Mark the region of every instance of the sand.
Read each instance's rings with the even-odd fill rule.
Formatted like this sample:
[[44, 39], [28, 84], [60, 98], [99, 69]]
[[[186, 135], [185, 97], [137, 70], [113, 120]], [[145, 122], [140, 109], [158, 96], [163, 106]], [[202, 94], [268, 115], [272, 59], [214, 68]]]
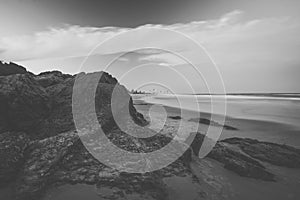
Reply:
[[[289, 169], [284, 167], [280, 167], [267, 164], [269, 169], [278, 177], [278, 182], [266, 182], [249, 178], [241, 177], [223, 168], [221, 164], [216, 161], [206, 158], [202, 159], [196, 158], [192, 163], [192, 169], [198, 178], [203, 181], [202, 186], [210, 185], [214, 190], [218, 190], [221, 199], [240, 200], [240, 199], [247, 200], [265, 200], [270, 199], [274, 200], [291, 199], [300, 199], [300, 169]], [[232, 137], [251, 138], [274, 143], [285, 144], [300, 148], [300, 128], [294, 124], [278, 122], [277, 120], [261, 120], [226, 117], [226, 124], [237, 128], [238, 130], [223, 130], [219, 140]], [[157, 105], [146, 102], [140, 97], [134, 99], [135, 106], [139, 112], [143, 113], [148, 120], [152, 123], [156, 123], [155, 119], [150, 118], [161, 118], [167, 116], [181, 116], [182, 110], [178, 108], [162, 105]], [[162, 133], [171, 134], [172, 130], [176, 134], [180, 121], [186, 121], [199, 115], [199, 113], [189, 110], [185, 110], [186, 113], [182, 119], [171, 119], [167, 117], [164, 122], [164, 127], [159, 131]], [[177, 185], [169, 185], [175, 189], [181, 185], [180, 192], [192, 196], [197, 194], [189, 194], [194, 191], [185, 184], [177, 181]], [[202, 133], [206, 133], [208, 125], [200, 124], [199, 131]], [[201, 118], [205, 118], [210, 119], [211, 114], [204, 112], [200, 114]], [[155, 105], [163, 108], [157, 109], [150, 109]], [[184, 128], [188, 135], [190, 129], [189, 127]], [[185, 125], [192, 126], [192, 123], [184, 123]], [[166, 110], [165, 114], [159, 113]], [[151, 111], [149, 116], [149, 109]]]
[[[219, 139], [221, 140], [227, 138], [236, 137], [257, 139], [261, 141], [273, 142], [274, 143], [290, 145], [300, 149], [300, 124], [295, 124], [279, 122], [274, 120], [261, 120], [242, 118], [238, 118], [227, 116], [225, 124], [232, 126], [238, 129], [234, 131], [228, 130], [223, 129], [222, 133]], [[147, 119], [151, 121], [149, 114], [149, 110], [154, 104], [149, 103], [145, 102], [142, 98], [138, 98], [134, 97], [134, 103], [137, 110], [146, 116]], [[189, 110], [184, 110], [185, 114], [181, 121], [185, 122], [192, 118], [201, 116], [199, 117], [203, 118], [210, 119], [211, 114], [206, 112], [201, 112], [200, 114], [197, 112]], [[182, 110], [178, 108], [162, 105], [161, 105], [166, 112], [168, 116], [181, 116]], [[180, 120], [166, 119], [165, 128], [169, 126], [178, 127]], [[162, 118], [161, 109], [151, 109], [151, 115], [155, 117]], [[202, 133], [206, 133], [208, 126], [203, 124], [199, 125], [199, 131]], [[188, 132], [188, 128], [186, 131]]]

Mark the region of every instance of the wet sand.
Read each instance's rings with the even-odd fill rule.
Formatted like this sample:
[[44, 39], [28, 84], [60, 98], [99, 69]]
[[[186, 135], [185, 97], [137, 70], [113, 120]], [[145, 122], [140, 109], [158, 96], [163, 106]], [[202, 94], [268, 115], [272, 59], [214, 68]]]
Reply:
[[[265, 200], [270, 199], [274, 200], [291, 199], [295, 200], [300, 198], [300, 170], [280, 167], [265, 163], [270, 171], [275, 174], [278, 178], [277, 182], [267, 182], [249, 178], [241, 177], [234, 173], [223, 168], [222, 164], [208, 158], [201, 159], [195, 158], [191, 165], [195, 175], [203, 181], [202, 185], [212, 189], [212, 191], [219, 191], [218, 198], [224, 199], [237, 200], [243, 199], [248, 200]], [[258, 120], [226, 117], [226, 124], [236, 128], [239, 130], [227, 130], [223, 129], [220, 140], [233, 137], [248, 138], [259, 139], [257, 140], [289, 145], [300, 149], [300, 130], [298, 126], [271, 121]], [[152, 110], [149, 116], [149, 111], [153, 105], [138, 98], [134, 100], [136, 109], [145, 115], [149, 121], [154, 117], [160, 117], [160, 110]], [[189, 115], [181, 119], [173, 119], [167, 118], [162, 132], [169, 132], [165, 130], [177, 131], [179, 120], [188, 121], [189, 119], [199, 115], [199, 114], [192, 111], [188, 111]], [[177, 185], [172, 184], [169, 186], [175, 188], [181, 186], [180, 192], [190, 196], [197, 195], [194, 191], [183, 182], [177, 181]], [[182, 111], [178, 108], [161, 105], [166, 112], [168, 116], [180, 116]], [[199, 129], [200, 133], [206, 133], [208, 125], [200, 124]], [[209, 119], [212, 114], [203, 112], [200, 117]], [[186, 132], [190, 131], [187, 127]]]
[[[226, 116], [225, 124], [236, 128], [239, 130], [229, 130], [223, 129], [222, 133], [219, 139], [220, 140], [233, 137], [249, 138], [256, 139], [262, 141], [271, 142], [280, 144], [284, 144], [300, 148], [300, 127], [291, 124], [272, 121], [237, 118]], [[149, 114], [149, 110], [153, 104], [148, 103], [143, 100], [139, 99], [134, 99], [136, 109], [144, 115], [147, 119], [151, 121]], [[200, 116], [201, 118], [210, 119], [211, 115], [210, 113], [202, 112], [200, 114], [194, 111], [185, 110], [185, 118], [180, 119], [183, 121], [188, 121], [189, 119], [196, 118]], [[182, 110], [178, 108], [167, 106], [161, 105], [166, 111], [168, 116], [181, 116]], [[167, 119], [166, 126], [175, 126], [174, 124], [178, 123], [180, 120]], [[208, 126], [209, 125], [201, 124], [199, 126], [199, 131], [206, 134]], [[156, 117], [160, 117], [160, 113], [152, 109], [152, 116]], [[218, 117], [217, 115], [214, 116]]]

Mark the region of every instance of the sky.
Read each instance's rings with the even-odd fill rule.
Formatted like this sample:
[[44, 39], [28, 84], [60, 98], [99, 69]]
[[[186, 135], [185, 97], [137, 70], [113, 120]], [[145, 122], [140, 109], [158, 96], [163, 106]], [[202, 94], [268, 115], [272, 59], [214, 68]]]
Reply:
[[[196, 92], [207, 92], [206, 83], [220, 82], [215, 70], [209, 70], [217, 67], [220, 76], [227, 92], [300, 92], [299, 82], [300, 68], [300, 12], [300, 1], [296, 0], [204, 0], [188, 0], [184, 1], [166, 0], [59, 0], [0, 0], [0, 59], [24, 65], [28, 70], [37, 73], [56, 69], [68, 73], [75, 74], [82, 70], [106, 70], [118, 78], [120, 82], [130, 89], [136, 89], [140, 87], [146, 82], [159, 82], [165, 85], [171, 85], [176, 92], [185, 93], [189, 90], [187, 85], [192, 85]], [[196, 71], [188, 61], [177, 55], [183, 55], [196, 62], [197, 67]], [[200, 45], [202, 52], [187, 41], [186, 37]], [[180, 35], [164, 34], [164, 30], [172, 31]], [[107, 64], [117, 57], [119, 58], [106, 69]], [[197, 70], [202, 72], [205, 77], [196, 75]], [[109, 40], [105, 47], [98, 45]], [[146, 48], [151, 47], [152, 49], [140, 50], [141, 47]], [[152, 31], [159, 28], [163, 31]], [[160, 50], [153, 49], [160, 46]], [[85, 61], [83, 69], [81, 64]], [[182, 75], [186, 76], [183, 80]]]

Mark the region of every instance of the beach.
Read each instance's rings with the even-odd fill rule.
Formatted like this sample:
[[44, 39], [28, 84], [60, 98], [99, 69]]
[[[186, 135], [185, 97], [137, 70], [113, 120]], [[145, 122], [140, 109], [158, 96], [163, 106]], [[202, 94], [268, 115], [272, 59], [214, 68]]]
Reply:
[[[226, 169], [224, 163], [209, 157], [200, 158], [193, 154], [186, 167], [190, 173], [172, 174], [167, 166], [165, 172], [169, 175], [161, 177], [160, 187], [164, 190], [158, 190], [157, 194], [167, 194], [164, 198], [154, 198], [150, 195], [142, 196], [145, 194], [140, 188], [141, 194], [137, 192], [128, 193], [119, 188], [130, 188], [135, 184], [138, 189], [142, 183], [147, 184], [151, 183], [156, 184], [156, 177], [147, 182], [139, 181], [136, 176], [146, 177], [148, 173], [138, 175], [134, 173], [126, 176], [122, 173], [116, 175], [112, 172], [102, 169], [94, 176], [99, 178], [100, 184], [82, 181], [90, 175], [84, 173], [89, 172], [100, 166], [100, 162], [96, 164], [90, 163], [91, 157], [80, 157], [72, 162], [63, 162], [67, 167], [70, 163], [71, 174], [63, 177], [67, 179], [76, 180], [47, 186], [44, 197], [39, 198], [45, 200], [57, 200], [70, 199], [79, 200], [86, 198], [93, 200], [106, 199], [150, 199], [178, 200], [187, 199], [192, 199], [253, 200], [263, 200], [267, 199], [280, 200], [284, 199], [297, 200], [300, 196], [300, 172], [299, 168], [291, 168], [271, 164], [270, 162], [258, 161], [266, 168], [260, 168], [272, 174], [277, 178], [273, 181], [266, 181], [260, 178], [240, 176], [234, 171]], [[199, 109], [192, 103], [195, 98], [185, 95], [181, 98], [185, 100], [182, 104], [184, 108], [179, 107], [173, 96], [167, 95], [157, 96], [141, 94], [132, 96], [134, 106], [138, 112], [142, 113], [149, 124], [141, 128], [148, 128], [165, 135], [170, 136], [179, 141], [184, 141], [194, 131], [205, 135], [210, 125], [213, 130], [221, 130], [218, 141], [230, 138], [250, 138], [261, 141], [292, 146], [298, 149], [300, 148], [299, 123], [299, 100], [294, 97], [251, 97], [240, 96], [227, 99], [226, 117], [221, 115], [221, 107], [211, 114], [207, 96], [196, 98], [199, 105]], [[13, 199], [14, 187], [9, 185], [0, 190], [1, 196], [8, 200]], [[64, 141], [73, 137], [67, 134], [56, 141]], [[116, 187], [110, 183], [124, 183], [124, 186]], [[69, 173], [61, 168], [59, 176]], [[245, 169], [254, 169], [246, 163]], [[224, 126], [218, 122], [225, 118]], [[180, 172], [180, 168], [174, 167], [173, 170]], [[79, 163], [84, 163], [77, 168], [73, 169]], [[127, 178], [134, 177], [134, 181]], [[78, 150], [78, 145], [73, 148]], [[244, 162], [239, 162], [241, 167]], [[148, 186], [141, 189], [149, 188], [153, 188]], [[76, 150], [74, 157], [78, 155]], [[53, 137], [54, 143], [58, 144]], [[105, 186], [106, 177], [108, 181]], [[115, 135], [120, 135], [119, 131]], [[122, 177], [127, 177], [122, 181]], [[111, 179], [104, 176], [112, 177]]]
[[[264, 164], [271, 173], [275, 174], [277, 178], [276, 182], [268, 182], [252, 178], [242, 177], [231, 171], [224, 168], [222, 163], [209, 158], [202, 159], [194, 157], [190, 165], [192, 172], [201, 183], [195, 183], [190, 176], [164, 178], [163, 181], [166, 187], [170, 200], [193, 199], [211, 199], [238, 200], [242, 199], [247, 200], [251, 200], [255, 199], [259, 200], [272, 199], [277, 200], [288, 199], [295, 200], [300, 197], [300, 170], [277, 166], [265, 162]], [[236, 108], [234, 111], [240, 115], [236, 116], [231, 110], [230, 112], [231, 116], [227, 116], [225, 124], [237, 129], [233, 130], [223, 129], [220, 140], [233, 137], [250, 138], [280, 144], [287, 144], [299, 148], [300, 146], [299, 127], [296, 122], [294, 115], [289, 118], [285, 118], [274, 111], [272, 111], [275, 115], [267, 119], [268, 114], [263, 109], [259, 110], [251, 110], [251, 116], [247, 115], [241, 118], [241, 114], [246, 112], [238, 112]], [[132, 95], [136, 109], [143, 114], [150, 123], [148, 127], [156, 131], [168, 135], [177, 136], [179, 141], [182, 135], [187, 134], [196, 127], [203, 135], [207, 131], [208, 125], [201, 123], [198, 128], [195, 123], [188, 120], [197, 117], [199, 113], [192, 110], [185, 109], [183, 117], [181, 108], [166, 105], [173, 105], [164, 101], [160, 101], [148, 95]], [[91, 199], [105, 199], [100, 195], [113, 193], [113, 189], [102, 191], [101, 187], [97, 187], [92, 185], [80, 185], [66, 185], [55, 188], [47, 194], [44, 200], [80, 199], [87, 196]], [[297, 102], [280, 102], [281, 105], [289, 105], [287, 110], [292, 109], [292, 105], [298, 107]], [[200, 191], [210, 191], [216, 197], [203, 197]], [[205, 112], [201, 112], [201, 118], [211, 118], [211, 113]], [[183, 131], [179, 134], [178, 129], [182, 120]], [[250, 104], [247, 101], [247, 106], [253, 106], [261, 102], [257, 101]], [[255, 119], [254, 113], [258, 113], [259, 117]], [[138, 199], [133, 194], [130, 199]], [[243, 100], [239, 99], [240, 107]], [[258, 112], [264, 112], [264, 115]], [[178, 116], [182, 116], [181, 120]]]
[[[237, 137], [259, 139], [257, 140], [289, 145], [300, 148], [300, 98], [268, 97], [241, 96], [233, 95], [226, 98], [226, 110], [225, 123], [238, 129], [234, 131], [223, 129], [219, 139], [221, 140], [226, 138]], [[180, 95], [175, 97], [171, 95], [159, 95], [155, 96], [147, 95], [133, 95], [134, 103], [137, 110], [146, 116], [150, 120], [148, 112], [152, 105], [160, 105], [166, 112], [168, 116], [180, 116], [184, 111], [184, 116], [182, 116], [182, 121], [187, 121], [192, 118], [199, 117], [208, 119], [212, 116], [221, 118], [224, 116], [219, 116], [218, 104], [216, 104], [217, 109], [212, 113], [210, 113], [211, 105], [208, 96], [199, 96], [196, 98], [198, 101], [198, 109], [195, 102], [195, 97], [191, 98], [187, 95]], [[151, 109], [151, 115], [160, 118], [165, 115], [162, 109]], [[204, 124], [198, 127], [200, 132], [205, 133], [208, 126]], [[166, 124], [176, 124], [177, 120], [166, 118]], [[182, 109], [179, 107], [178, 98], [185, 107]]]
[[[229, 130], [223, 129], [221, 134], [219, 140], [235, 137], [244, 138], [250, 138], [273, 143], [284, 144], [300, 148], [300, 134], [299, 117], [300, 101], [296, 98], [253, 97], [246, 97], [243, 96], [227, 100], [227, 114], [225, 124], [237, 129]], [[266, 182], [249, 178], [241, 177], [223, 168], [221, 164], [214, 160], [207, 158], [201, 159], [195, 158], [191, 165], [195, 175], [201, 180], [205, 180], [210, 177], [208, 181], [202, 184], [214, 185], [219, 189], [223, 199], [244, 199], [248, 200], [257, 199], [279, 199], [298, 199], [300, 195], [298, 188], [300, 187], [300, 169], [291, 169], [284, 167], [280, 167], [265, 163], [270, 171], [280, 178], [277, 182]], [[168, 95], [157, 96], [145, 95], [133, 95], [135, 107], [151, 122], [149, 126], [153, 128], [160, 127], [159, 131], [168, 134], [178, 134], [178, 128], [181, 120], [187, 135], [193, 124], [188, 121], [199, 115], [198, 111], [192, 111], [193, 106], [186, 108], [184, 117], [179, 118], [183, 110], [176, 106], [173, 98]], [[177, 180], [172, 185], [173, 188], [181, 188], [179, 192], [192, 196], [190, 187]], [[209, 113], [207, 105], [204, 110], [199, 116], [209, 119], [213, 115], [217, 115], [220, 113]], [[205, 135], [208, 125], [204, 124], [200, 124], [198, 131]], [[207, 102], [206, 96], [203, 99], [199, 98], [203, 102]], [[158, 106], [158, 108], [150, 109], [154, 106]], [[152, 124], [157, 122], [156, 126]], [[187, 99], [186, 95], [183, 99]], [[163, 127], [161, 124], [163, 120]]]

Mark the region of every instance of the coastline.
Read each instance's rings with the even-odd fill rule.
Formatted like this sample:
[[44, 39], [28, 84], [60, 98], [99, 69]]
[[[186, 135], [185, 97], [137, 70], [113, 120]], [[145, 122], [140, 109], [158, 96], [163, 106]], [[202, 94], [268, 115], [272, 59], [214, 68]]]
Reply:
[[[276, 175], [278, 178], [277, 182], [266, 182], [254, 179], [242, 177], [224, 168], [222, 163], [207, 157], [201, 159], [195, 156], [190, 164], [194, 175], [198, 177], [199, 180], [202, 180], [201, 184], [204, 187], [209, 186], [208, 190], [213, 189], [215, 191], [219, 191], [222, 196], [222, 199], [229, 199], [236, 200], [243, 199], [247, 200], [258, 199], [270, 199], [279, 200], [288, 198], [289, 199], [297, 199], [300, 195], [298, 188], [300, 185], [300, 170], [281, 167], [266, 163], [262, 163], [267, 167], [269, 171]], [[298, 127], [288, 124], [271, 121], [226, 117], [225, 124], [235, 127], [238, 130], [229, 130], [223, 129], [221, 136], [218, 141], [236, 137], [241, 138], [250, 138], [262, 141], [293, 146], [299, 149], [300, 145], [300, 136]], [[146, 119], [151, 121], [150, 116], [147, 114], [153, 105], [159, 105], [147, 102], [143, 98], [137, 97], [139, 98], [133, 98], [136, 109], [144, 115]], [[178, 126], [178, 122], [181, 120], [186, 121], [190, 118], [174, 119], [167, 117], [165, 124], [164, 129], [174, 131]], [[179, 191], [185, 195], [195, 195], [188, 186], [184, 186], [184, 181], [178, 181], [172, 185], [173, 189], [180, 188]], [[166, 111], [168, 116], [180, 116], [180, 109], [172, 106], [161, 105]], [[205, 134], [208, 126], [204, 124], [200, 124], [199, 132]], [[204, 112], [201, 113], [201, 117], [209, 119], [212, 114]], [[195, 111], [189, 111], [191, 119], [195, 116]], [[159, 113], [153, 114], [153, 112], [151, 117], [159, 116]]]
[[[70, 105], [74, 78], [56, 71], [37, 75], [27, 74], [7, 76], [2, 78], [7, 84], [2, 94], [7, 95], [4, 105], [18, 104], [18, 106], [6, 106], [9, 112], [4, 112], [2, 117], [11, 123], [3, 123], [9, 131], [1, 134], [1, 153], [4, 162], [1, 166], [1, 172], [3, 186], [0, 192], [7, 199], [42, 199], [47, 200], [70, 199], [81, 199], [85, 197], [92, 199], [104, 198], [109, 199], [170, 199], [179, 200], [187, 198], [194, 199], [244, 199], [251, 196], [256, 199], [261, 199], [256, 196], [251, 195], [267, 184], [266, 190], [278, 189], [274, 194], [267, 196], [282, 199], [288, 194], [300, 197], [299, 191], [294, 187], [299, 187], [300, 167], [300, 150], [287, 146], [261, 142], [256, 140], [234, 138], [218, 142], [210, 155], [200, 160], [196, 155], [203, 142], [203, 135], [197, 133], [188, 149], [177, 159], [173, 160], [174, 148], [170, 151], [156, 156], [151, 164], [158, 161], [171, 160], [171, 164], [149, 173], [128, 173], [123, 170], [139, 165], [140, 161], [145, 161], [138, 156], [131, 160], [114, 152], [106, 151], [109, 143], [105, 143], [92, 131], [87, 131], [85, 136], [91, 146], [96, 150], [109, 158], [121, 159], [124, 164], [116, 166], [121, 168], [110, 167], [94, 157], [83, 144], [75, 130], [72, 112]], [[102, 114], [98, 123], [111, 126], [107, 131], [107, 136], [110, 141], [122, 149], [143, 155], [148, 152], [153, 152], [165, 146], [173, 139], [162, 134], [175, 135], [179, 140], [193, 133], [190, 128], [197, 128], [196, 131], [205, 134], [208, 124], [220, 128], [219, 122], [210, 120], [211, 114], [203, 112], [197, 120], [199, 113], [188, 110], [181, 115], [182, 110], [169, 106], [159, 106], [137, 99], [133, 102], [124, 87], [119, 88], [120, 94], [125, 94], [116, 103], [122, 105], [118, 111], [120, 115], [128, 109], [125, 98], [129, 99], [130, 117], [125, 119], [133, 119], [139, 126], [134, 126], [131, 120], [126, 120], [129, 133], [125, 132], [113, 122], [110, 114], [111, 106], [111, 95], [118, 81], [103, 71], [104, 78], [99, 84], [101, 93], [97, 97], [102, 100], [98, 111]], [[245, 120], [227, 117], [221, 140], [232, 137], [262, 137], [261, 141], [269, 140], [273, 142], [278, 138], [278, 143], [284, 141], [281, 134], [274, 138], [274, 129], [282, 134], [287, 134], [287, 128], [281, 124], [261, 121]], [[151, 135], [145, 139], [133, 136], [127, 133]], [[183, 120], [182, 135], [177, 135], [177, 129]], [[35, 109], [38, 104], [49, 105], [49, 110], [42, 106]], [[42, 120], [41, 126], [34, 126], [37, 120]], [[82, 114], [84, 118], [89, 110], [82, 109]], [[29, 112], [20, 112], [25, 108], [33, 108]], [[15, 128], [19, 126], [25, 132], [17, 132]], [[92, 74], [83, 74], [81, 78], [86, 79]], [[235, 192], [243, 190], [240, 196]], [[6, 186], [9, 180], [13, 185]], [[26, 126], [24, 126], [24, 120], [28, 120]], [[160, 134], [156, 134], [155, 130], [160, 130]], [[227, 195], [234, 195], [236, 198], [232, 198]], [[13, 101], [17, 98], [22, 101]], [[145, 114], [146, 121], [141, 113]], [[22, 114], [21, 120], [17, 117]], [[165, 116], [162, 111], [167, 111]]]
[[[300, 149], [300, 127], [293, 124], [284, 123], [271, 120], [252, 119], [235, 117], [229, 116], [225, 116], [225, 124], [237, 128], [235, 131], [223, 129], [220, 139], [221, 140], [234, 137], [249, 138], [256, 139], [262, 141], [289, 145]], [[151, 120], [148, 115], [148, 111], [152, 105], [160, 105], [165, 109], [169, 116], [180, 116], [181, 112], [181, 109], [176, 107], [160, 104], [155, 104], [147, 101], [143, 96], [144, 95], [134, 96], [133, 99], [134, 105], [138, 111], [142, 113], [147, 119], [147, 120]], [[181, 119], [187, 121], [195, 117], [199, 116], [199, 112], [183, 109], [188, 113], [188, 117]], [[200, 114], [201, 118], [210, 119], [211, 115], [222, 117], [217, 114], [213, 114], [206, 112], [201, 112]], [[199, 131], [203, 133], [207, 131], [208, 126], [202, 123], [199, 127]], [[170, 124], [174, 125], [178, 120], [173, 120], [168, 118], [166, 122], [167, 127]], [[161, 114], [157, 113], [157, 117]]]

